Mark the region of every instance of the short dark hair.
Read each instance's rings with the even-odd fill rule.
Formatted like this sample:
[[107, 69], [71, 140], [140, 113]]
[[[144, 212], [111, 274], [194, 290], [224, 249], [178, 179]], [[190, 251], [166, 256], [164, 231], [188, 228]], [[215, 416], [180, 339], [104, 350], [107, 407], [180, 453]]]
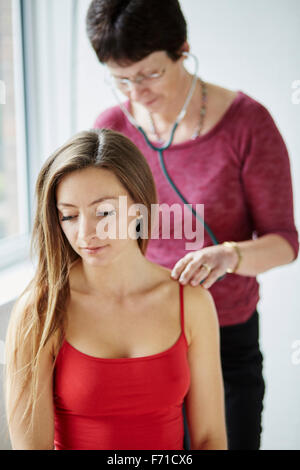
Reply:
[[178, 0], [92, 0], [87, 13], [86, 22], [87, 34], [100, 62], [104, 63], [110, 60], [125, 65], [139, 61], [155, 51], [166, 51], [170, 58], [175, 61], [180, 57], [180, 49], [187, 38], [187, 25]]

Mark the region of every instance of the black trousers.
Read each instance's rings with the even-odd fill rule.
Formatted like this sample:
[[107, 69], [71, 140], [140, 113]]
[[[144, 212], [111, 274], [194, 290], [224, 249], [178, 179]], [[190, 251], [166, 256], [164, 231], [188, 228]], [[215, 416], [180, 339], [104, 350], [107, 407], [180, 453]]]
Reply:
[[[259, 330], [258, 313], [256, 309], [247, 322], [231, 326], [220, 327], [220, 339], [221, 359], [225, 393], [225, 404], [228, 445], [228, 450], [258, 450], [260, 446], [261, 422], [261, 416], [263, 408], [263, 401], [265, 385], [262, 373], [262, 368], [263, 358], [259, 348]], [[190, 441], [185, 410], [183, 406], [184, 426], [184, 449], [190, 450]]]

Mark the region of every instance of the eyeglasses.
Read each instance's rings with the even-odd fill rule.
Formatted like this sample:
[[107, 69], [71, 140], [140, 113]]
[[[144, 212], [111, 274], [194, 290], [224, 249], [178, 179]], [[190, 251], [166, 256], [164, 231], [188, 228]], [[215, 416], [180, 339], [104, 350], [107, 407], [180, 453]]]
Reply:
[[149, 74], [144, 75], [142, 74], [137, 75], [134, 79], [125, 78], [117, 77], [114, 76], [109, 74], [108, 80], [110, 84], [113, 84], [119, 88], [123, 90], [128, 90], [132, 89], [134, 83], [135, 84], [141, 85], [142, 83], [147, 84], [145, 83], [150, 83], [159, 79], [165, 74], [166, 69], [164, 68], [159, 72], [157, 72]]

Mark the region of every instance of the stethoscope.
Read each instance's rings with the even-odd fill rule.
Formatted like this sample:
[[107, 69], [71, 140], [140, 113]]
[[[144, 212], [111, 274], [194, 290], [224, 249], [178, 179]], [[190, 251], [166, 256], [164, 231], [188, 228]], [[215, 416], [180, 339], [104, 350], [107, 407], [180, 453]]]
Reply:
[[[161, 168], [167, 180], [173, 189], [186, 206], [191, 210], [193, 214], [203, 225], [210, 237], [214, 245], [218, 245], [219, 243], [213, 232], [203, 219], [185, 198], [173, 181], [167, 171], [164, 159], [163, 152], [171, 146], [173, 141], [175, 132], [179, 124], [183, 119], [186, 113], [189, 104], [195, 89], [198, 78], [197, 76], [198, 72], [198, 60], [196, 56], [188, 52], [183, 52], [183, 55], [194, 58], [195, 68], [192, 83], [189, 92], [181, 110], [177, 117], [172, 129], [169, 140], [166, 144], [160, 147], [154, 145], [149, 139], [145, 131], [136, 121], [132, 115], [120, 100], [113, 86], [112, 85], [111, 89], [120, 107], [130, 122], [143, 136], [147, 144], [150, 148], [158, 153]], [[224, 275], [217, 279], [220, 280], [226, 276]]]

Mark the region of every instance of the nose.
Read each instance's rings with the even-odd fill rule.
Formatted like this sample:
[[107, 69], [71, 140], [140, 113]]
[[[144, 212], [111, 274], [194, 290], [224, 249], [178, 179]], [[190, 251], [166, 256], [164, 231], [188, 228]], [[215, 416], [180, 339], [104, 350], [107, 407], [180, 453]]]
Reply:
[[134, 101], [139, 101], [140, 99], [144, 94], [146, 90], [145, 86], [142, 84], [136, 83], [132, 83], [131, 81], [129, 90], [130, 92], [130, 98]]
[[96, 231], [96, 222], [92, 220], [93, 219], [87, 217], [81, 216], [79, 219], [79, 224], [77, 236], [79, 245], [83, 245], [86, 246], [92, 238], [97, 238]]

